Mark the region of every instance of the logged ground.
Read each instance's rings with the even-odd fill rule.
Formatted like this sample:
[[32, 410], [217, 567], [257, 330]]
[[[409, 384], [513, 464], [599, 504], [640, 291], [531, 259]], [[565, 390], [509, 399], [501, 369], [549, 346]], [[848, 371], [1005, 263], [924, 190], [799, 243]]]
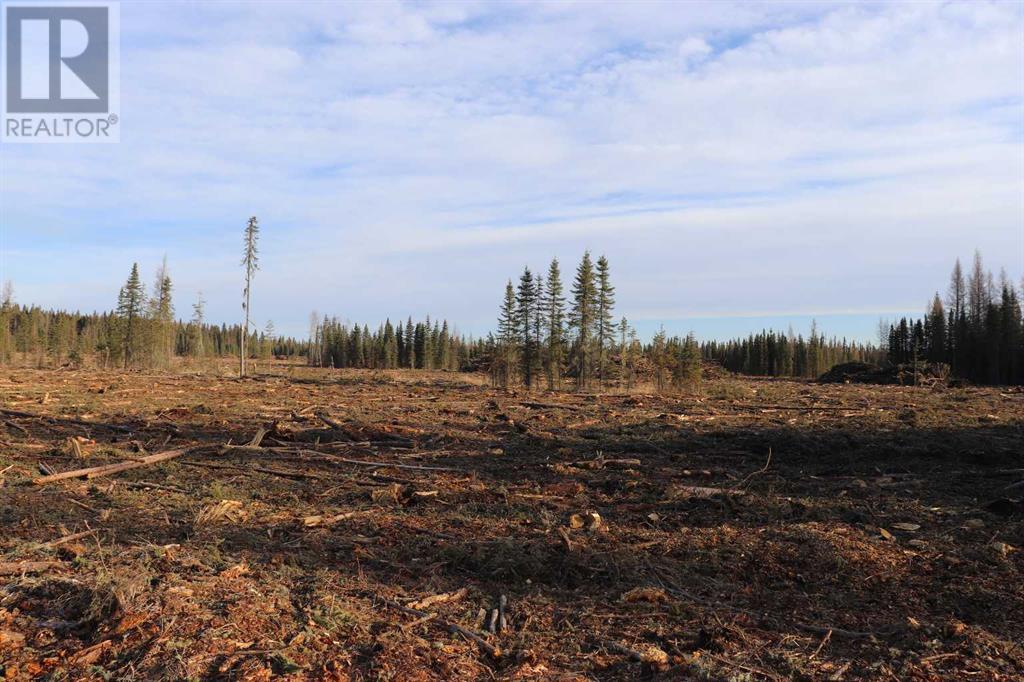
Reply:
[[[0, 679], [585, 680], [684, 679], [739, 680], [1014, 680], [1024, 676], [1024, 484], [1024, 393], [1010, 389], [862, 386], [722, 378], [706, 381], [702, 397], [513, 393], [487, 388], [477, 376], [319, 370], [280, 366], [243, 381], [223, 376], [59, 370], [5, 370], [0, 377], [0, 612]], [[195, 447], [177, 458], [102, 477], [34, 484], [43, 475]], [[491, 614], [504, 601], [505, 625]]]

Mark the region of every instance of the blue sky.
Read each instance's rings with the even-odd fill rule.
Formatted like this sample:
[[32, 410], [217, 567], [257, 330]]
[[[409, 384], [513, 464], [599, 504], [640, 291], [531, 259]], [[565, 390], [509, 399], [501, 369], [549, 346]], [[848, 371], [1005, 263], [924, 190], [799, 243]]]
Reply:
[[641, 329], [724, 337], [770, 326], [807, 331], [813, 317], [829, 333], [873, 340], [878, 318], [919, 312], [936, 289], [943, 290], [953, 261], [981, 249], [988, 265], [1020, 281], [1024, 268], [1024, 14], [1020, 3], [387, 3], [123, 3], [121, 7], [121, 143], [114, 145], [0, 145], [0, 278], [13, 280], [18, 301], [89, 310], [110, 308], [134, 260], [149, 274], [167, 254], [182, 317], [201, 289], [212, 321], [239, 318], [241, 233], [249, 214], [262, 221], [262, 268], [254, 285], [253, 312], [259, 325], [271, 318], [279, 332], [303, 336], [311, 310], [372, 324], [384, 317], [446, 317], [468, 334], [491, 330], [505, 279], [559, 257], [568, 277], [583, 249], [609, 255], [618, 292], [618, 310]]

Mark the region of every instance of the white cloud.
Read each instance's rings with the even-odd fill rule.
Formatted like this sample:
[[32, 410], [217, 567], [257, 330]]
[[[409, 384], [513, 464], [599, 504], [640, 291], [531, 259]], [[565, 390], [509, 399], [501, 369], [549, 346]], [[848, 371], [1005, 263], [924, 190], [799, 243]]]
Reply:
[[[444, 315], [477, 332], [490, 320], [504, 279], [558, 254], [567, 271], [584, 247], [608, 253], [614, 267], [622, 312], [646, 317], [779, 311], [882, 311], [920, 302], [943, 283], [951, 259], [979, 248], [1017, 275], [1024, 269], [1024, 51], [1022, 6], [1008, 3], [908, 4], [715, 3], [349, 4], [283, 3], [134, 4], [122, 6], [122, 143], [109, 146], [5, 146], [0, 153], [0, 222], [13, 251], [0, 260], [23, 296], [61, 307], [104, 308], [131, 260], [168, 251], [180, 293], [205, 290], [212, 318], [235, 315], [237, 243], [247, 215], [257, 213], [264, 224], [263, 308], [280, 331], [302, 334], [309, 307], [365, 320], [408, 313]], [[85, 247], [109, 268], [55, 268]]]

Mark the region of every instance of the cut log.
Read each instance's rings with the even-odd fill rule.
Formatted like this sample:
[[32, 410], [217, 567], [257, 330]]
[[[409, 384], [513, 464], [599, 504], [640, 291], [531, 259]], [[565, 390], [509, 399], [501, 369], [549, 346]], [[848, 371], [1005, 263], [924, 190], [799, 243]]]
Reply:
[[130, 461], [79, 469], [52, 474], [34, 479], [33, 484], [42, 485], [58, 481], [77, 478], [95, 478], [147, 466], [179, 457], [203, 449], [201, 448], [186, 448], [172, 450], [147, 456]]

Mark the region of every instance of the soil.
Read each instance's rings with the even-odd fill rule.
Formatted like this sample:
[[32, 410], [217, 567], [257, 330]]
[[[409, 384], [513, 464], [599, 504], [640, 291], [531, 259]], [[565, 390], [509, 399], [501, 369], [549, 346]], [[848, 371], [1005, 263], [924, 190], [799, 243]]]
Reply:
[[[715, 377], [695, 396], [507, 392], [488, 387], [481, 376], [443, 373], [331, 370], [260, 364], [260, 375], [242, 380], [220, 375], [53, 370], [5, 370], [0, 382], [0, 678], [12, 679], [665, 680], [1016, 680], [1024, 677], [1024, 394], [1011, 389], [851, 385]], [[138, 467], [97, 477], [33, 483], [44, 475], [123, 461]], [[179, 450], [181, 456], [148, 463], [140, 457]]]

